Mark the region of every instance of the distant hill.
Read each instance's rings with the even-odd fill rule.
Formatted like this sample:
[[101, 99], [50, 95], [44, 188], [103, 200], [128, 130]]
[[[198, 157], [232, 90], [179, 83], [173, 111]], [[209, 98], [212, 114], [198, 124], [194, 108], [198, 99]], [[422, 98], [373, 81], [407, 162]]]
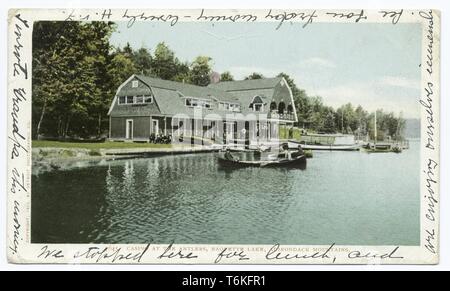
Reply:
[[405, 137], [408, 138], [420, 138], [420, 119], [406, 119], [405, 130]]

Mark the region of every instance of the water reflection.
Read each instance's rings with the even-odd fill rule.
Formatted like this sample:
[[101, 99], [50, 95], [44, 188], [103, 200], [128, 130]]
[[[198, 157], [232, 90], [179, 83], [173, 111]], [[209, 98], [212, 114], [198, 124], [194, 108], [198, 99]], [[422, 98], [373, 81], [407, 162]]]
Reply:
[[219, 168], [216, 154], [201, 154], [112, 161], [99, 166], [44, 173], [32, 178], [32, 241], [54, 243], [146, 243], [152, 239], [157, 243], [167, 243], [173, 240], [179, 243], [241, 243], [326, 244], [332, 242], [347, 244], [415, 244], [419, 242], [419, 199], [418, 184], [419, 162], [416, 147], [399, 155], [369, 155], [361, 153], [318, 153], [308, 164], [308, 169], [246, 168], [229, 170]]

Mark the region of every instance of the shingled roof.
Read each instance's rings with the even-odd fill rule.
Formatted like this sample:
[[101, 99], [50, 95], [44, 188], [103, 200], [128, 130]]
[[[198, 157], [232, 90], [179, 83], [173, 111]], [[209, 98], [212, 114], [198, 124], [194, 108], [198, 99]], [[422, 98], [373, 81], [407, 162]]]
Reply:
[[[277, 86], [283, 79], [283, 77], [236, 81], [228, 81], [211, 84], [205, 87], [179, 82], [160, 79], [142, 75], [134, 75], [128, 79], [137, 78], [144, 84], [150, 87], [160, 113], [166, 115], [185, 114], [192, 116], [194, 112], [194, 108], [186, 106], [184, 97], [189, 97], [209, 99], [213, 101], [220, 101], [240, 104], [242, 114], [252, 111], [249, 107], [255, 96], [259, 96], [265, 105], [271, 100]], [[154, 114], [155, 106], [117, 106], [115, 98], [108, 113], [109, 115], [116, 106], [115, 115], [126, 115], [145, 116], [149, 114]], [[143, 94], [147, 90], [143, 87], [133, 88], [130, 86], [121, 86], [117, 93], [117, 96], [133, 96]], [[207, 112], [221, 115], [230, 114], [230, 111], [219, 107], [217, 102], [213, 102], [211, 107]], [[261, 112], [268, 112], [269, 106], [264, 106]]]
[[231, 81], [227, 81], [211, 84], [207, 87], [229, 92], [234, 91], [250, 90], [269, 89], [274, 88], [283, 78], [281, 77], [274, 78], [270, 78], [254, 79], [249, 80]]
[[208, 99], [215, 98], [223, 101], [238, 102], [238, 99], [234, 96], [222, 90], [220, 90], [210, 87], [203, 87], [185, 83], [154, 78], [142, 75], [136, 75], [136, 77], [140, 79], [149, 86], [153, 88], [157, 88], [174, 90], [179, 92], [185, 96], [203, 98]]

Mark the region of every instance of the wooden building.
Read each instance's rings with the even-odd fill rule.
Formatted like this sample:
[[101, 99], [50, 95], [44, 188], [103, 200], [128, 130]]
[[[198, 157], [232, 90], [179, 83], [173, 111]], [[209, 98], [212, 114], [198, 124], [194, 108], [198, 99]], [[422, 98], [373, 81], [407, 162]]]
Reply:
[[192, 138], [212, 140], [217, 143], [232, 143], [255, 140], [267, 140], [278, 139], [278, 130], [280, 125], [293, 125], [297, 120], [296, 112], [291, 90], [284, 78], [268, 78], [252, 80], [219, 82], [205, 87], [170, 81], [139, 75], [133, 75], [119, 87], [108, 112], [110, 121], [109, 134], [110, 140], [131, 141], [150, 141], [152, 136], [164, 135], [171, 136], [174, 141], [180, 141]]

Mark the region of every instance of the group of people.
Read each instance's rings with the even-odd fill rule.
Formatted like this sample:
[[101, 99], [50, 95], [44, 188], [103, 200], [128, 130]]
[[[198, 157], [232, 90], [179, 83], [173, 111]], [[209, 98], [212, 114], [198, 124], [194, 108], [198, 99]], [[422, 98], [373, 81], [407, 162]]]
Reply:
[[149, 138], [149, 139], [151, 143], [162, 144], [167, 144], [171, 143], [172, 139], [172, 136], [170, 135], [156, 134], [152, 133]]

